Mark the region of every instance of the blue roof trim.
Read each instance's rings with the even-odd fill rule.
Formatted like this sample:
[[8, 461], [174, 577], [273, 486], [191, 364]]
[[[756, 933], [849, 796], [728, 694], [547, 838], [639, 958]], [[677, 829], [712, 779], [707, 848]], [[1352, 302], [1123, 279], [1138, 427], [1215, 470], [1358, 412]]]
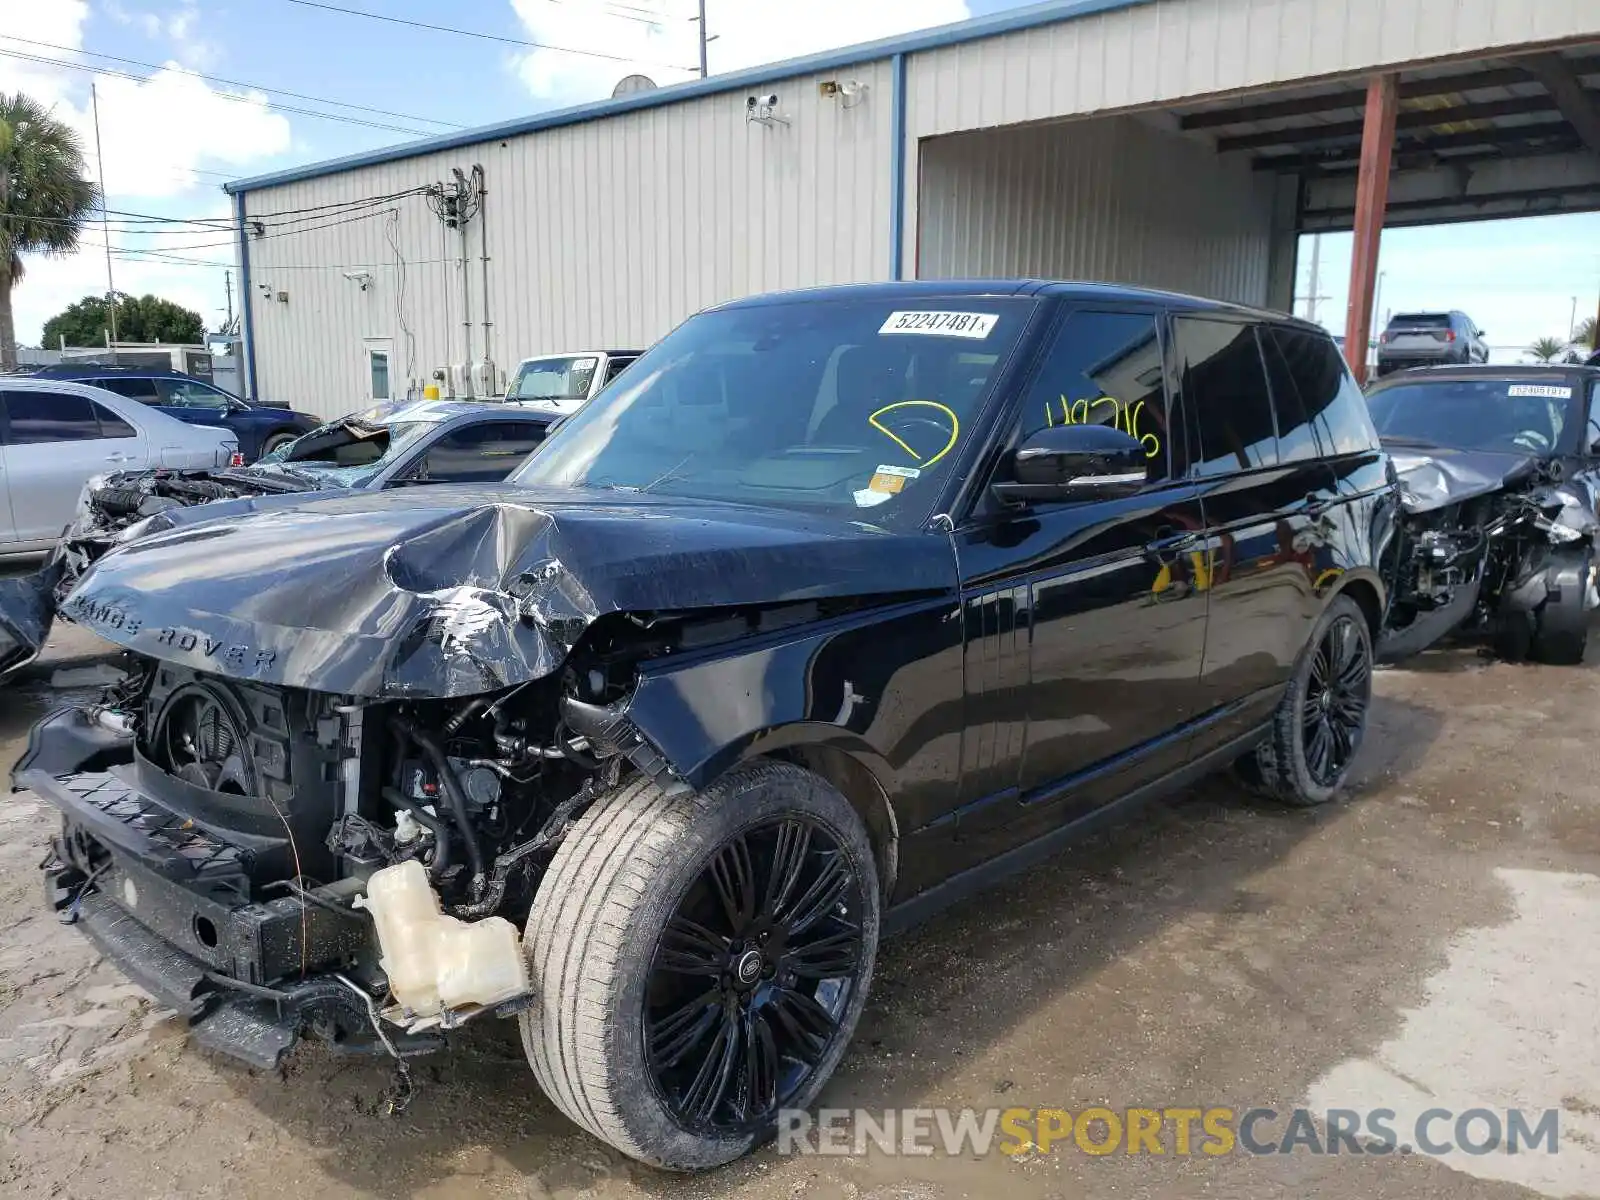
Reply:
[[356, 168], [392, 162], [663, 106], [705, 96], [733, 92], [832, 69], [930, 50], [1146, 4], [1154, 0], [1046, 0], [1028, 7], [904, 35], [657, 89], [356, 154], [223, 184], [225, 193], [239, 194], [330, 175]]

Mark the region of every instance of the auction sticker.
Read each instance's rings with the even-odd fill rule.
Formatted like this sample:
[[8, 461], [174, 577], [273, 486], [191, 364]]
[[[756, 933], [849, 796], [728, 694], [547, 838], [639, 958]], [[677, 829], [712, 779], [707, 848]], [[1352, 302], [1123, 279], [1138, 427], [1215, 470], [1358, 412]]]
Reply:
[[986, 339], [992, 332], [998, 321], [998, 314], [939, 311], [897, 311], [890, 314], [880, 330], [880, 335], [901, 334], [960, 337], [978, 340]]
[[1573, 391], [1570, 386], [1515, 384], [1508, 387], [1508, 397], [1533, 397], [1555, 399], [1572, 399]]

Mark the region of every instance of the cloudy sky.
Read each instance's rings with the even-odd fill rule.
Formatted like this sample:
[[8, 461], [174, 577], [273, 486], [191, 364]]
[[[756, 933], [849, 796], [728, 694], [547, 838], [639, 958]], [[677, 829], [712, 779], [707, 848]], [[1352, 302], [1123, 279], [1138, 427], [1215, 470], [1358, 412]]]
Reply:
[[[93, 146], [90, 83], [97, 88], [116, 287], [134, 293], [154, 292], [200, 311], [213, 328], [224, 318], [224, 271], [231, 257], [224, 180], [604, 97], [622, 75], [638, 71], [666, 84], [691, 77], [696, 60], [694, 0], [336, 0], [338, 6], [473, 30], [487, 37], [465, 37], [331, 11], [312, 0], [0, 0], [0, 91], [22, 90], [48, 103]], [[1453, 307], [1470, 311], [1507, 358], [1538, 336], [1564, 334], [1576, 299], [1580, 318], [1600, 302], [1600, 215], [1394, 232], [1385, 237], [1383, 309]], [[725, 71], [1019, 6], [1023, 0], [709, 0], [712, 72]], [[69, 303], [106, 288], [105, 240], [96, 228], [72, 259], [30, 262], [28, 280], [15, 292], [18, 332], [24, 343], [36, 342], [42, 323]], [[1325, 238], [1317, 317], [1336, 329], [1343, 325], [1350, 238]], [[1309, 255], [1302, 254], [1300, 296], [1310, 297]], [[531, 50], [518, 42], [535, 42], [589, 53]], [[184, 224], [158, 225], [150, 217], [183, 218]]]

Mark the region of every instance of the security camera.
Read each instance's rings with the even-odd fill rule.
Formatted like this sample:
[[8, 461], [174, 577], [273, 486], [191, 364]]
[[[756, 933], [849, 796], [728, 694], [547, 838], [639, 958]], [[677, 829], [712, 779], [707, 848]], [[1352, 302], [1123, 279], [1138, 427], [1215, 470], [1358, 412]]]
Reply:
[[344, 271], [343, 276], [346, 280], [357, 283], [363, 292], [367, 291], [372, 281], [371, 273], [363, 271]]
[[748, 108], [774, 108], [778, 103], [778, 96], [774, 93], [765, 95], [749, 97], [747, 104]]

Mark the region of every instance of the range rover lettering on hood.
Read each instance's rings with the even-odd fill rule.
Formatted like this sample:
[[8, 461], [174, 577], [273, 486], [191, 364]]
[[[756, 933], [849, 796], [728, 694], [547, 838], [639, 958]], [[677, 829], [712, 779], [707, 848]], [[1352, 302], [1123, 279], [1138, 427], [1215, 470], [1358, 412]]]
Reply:
[[955, 589], [954, 565], [947, 539], [932, 533], [893, 534], [863, 523], [704, 501], [629, 495], [625, 506], [608, 504], [604, 493], [475, 486], [337, 495], [251, 516], [197, 521], [131, 543], [95, 562], [61, 608], [63, 613], [116, 643], [154, 657], [268, 683], [367, 697], [449, 698], [518, 685], [554, 672], [590, 624], [607, 613], [679, 612], [830, 598], [897, 598]]

